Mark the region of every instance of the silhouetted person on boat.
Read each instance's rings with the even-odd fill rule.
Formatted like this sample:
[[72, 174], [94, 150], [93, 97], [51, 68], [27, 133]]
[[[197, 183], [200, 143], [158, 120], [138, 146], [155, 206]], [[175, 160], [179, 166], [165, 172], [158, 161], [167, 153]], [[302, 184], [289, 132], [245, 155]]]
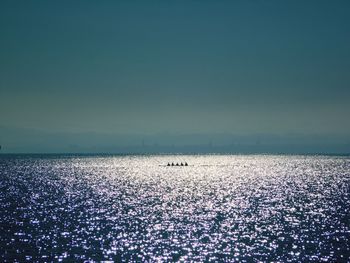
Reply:
[[182, 161], [180, 165], [183, 166], [183, 165]]
[[170, 166], [170, 163], [168, 162], [167, 166]]
[[174, 166], [174, 163], [172, 162], [171, 166]]
[[185, 162], [185, 166], [188, 166], [187, 162]]
[[176, 162], [176, 166], [179, 166], [178, 162], [177, 164]]

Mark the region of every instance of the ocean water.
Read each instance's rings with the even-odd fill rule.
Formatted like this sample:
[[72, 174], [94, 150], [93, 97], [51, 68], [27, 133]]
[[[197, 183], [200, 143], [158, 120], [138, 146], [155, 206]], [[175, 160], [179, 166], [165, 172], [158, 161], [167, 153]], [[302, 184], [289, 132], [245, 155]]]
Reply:
[[[109, 156], [18, 155], [0, 155], [0, 262], [62, 261], [167, 262], [171, 261], [220, 262], [350, 262], [350, 156], [212, 155]], [[188, 162], [188, 167], [166, 167], [167, 162]]]

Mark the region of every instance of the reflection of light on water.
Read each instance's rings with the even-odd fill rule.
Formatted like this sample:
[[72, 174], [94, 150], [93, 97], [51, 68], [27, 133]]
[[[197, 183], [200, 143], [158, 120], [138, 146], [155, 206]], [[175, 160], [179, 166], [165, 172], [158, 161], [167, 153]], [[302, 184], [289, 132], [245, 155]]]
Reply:
[[[31, 255], [33, 260], [45, 259], [96, 260], [149, 260], [153, 261], [182, 260], [188, 261], [227, 260], [245, 260], [280, 261], [297, 260], [302, 261], [342, 259], [349, 254], [349, 196], [350, 162], [348, 158], [291, 156], [155, 156], [87, 157], [36, 159], [0, 159], [1, 170], [7, 172], [1, 174], [0, 197], [3, 212], [0, 216], [1, 247], [10, 252], [0, 258], [24, 259]], [[167, 162], [188, 162], [188, 167], [166, 167]], [[21, 253], [10, 253], [16, 249]]]

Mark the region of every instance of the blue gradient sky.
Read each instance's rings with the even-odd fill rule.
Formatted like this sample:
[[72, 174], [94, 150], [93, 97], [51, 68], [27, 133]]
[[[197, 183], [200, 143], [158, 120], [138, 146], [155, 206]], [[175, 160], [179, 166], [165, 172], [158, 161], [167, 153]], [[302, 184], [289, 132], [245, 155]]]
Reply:
[[305, 134], [350, 136], [350, 86], [350, 1], [272, 1], [1, 1], [0, 6], [0, 126], [44, 130], [48, 132], [88, 132], [124, 134], [186, 133], [273, 134]]

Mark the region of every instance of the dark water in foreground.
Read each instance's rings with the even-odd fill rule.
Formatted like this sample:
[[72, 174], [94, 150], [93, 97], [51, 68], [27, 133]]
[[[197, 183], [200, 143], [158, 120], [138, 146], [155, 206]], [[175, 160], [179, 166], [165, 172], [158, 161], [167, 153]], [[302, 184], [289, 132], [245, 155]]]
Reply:
[[[0, 261], [118, 261], [228, 261], [251, 262], [266, 261], [289, 262], [349, 262], [350, 250], [350, 157], [322, 156], [222, 156], [199, 155], [195, 156], [7, 156], [2, 155], [0, 162]], [[188, 161], [189, 167], [164, 167], [168, 161]]]

